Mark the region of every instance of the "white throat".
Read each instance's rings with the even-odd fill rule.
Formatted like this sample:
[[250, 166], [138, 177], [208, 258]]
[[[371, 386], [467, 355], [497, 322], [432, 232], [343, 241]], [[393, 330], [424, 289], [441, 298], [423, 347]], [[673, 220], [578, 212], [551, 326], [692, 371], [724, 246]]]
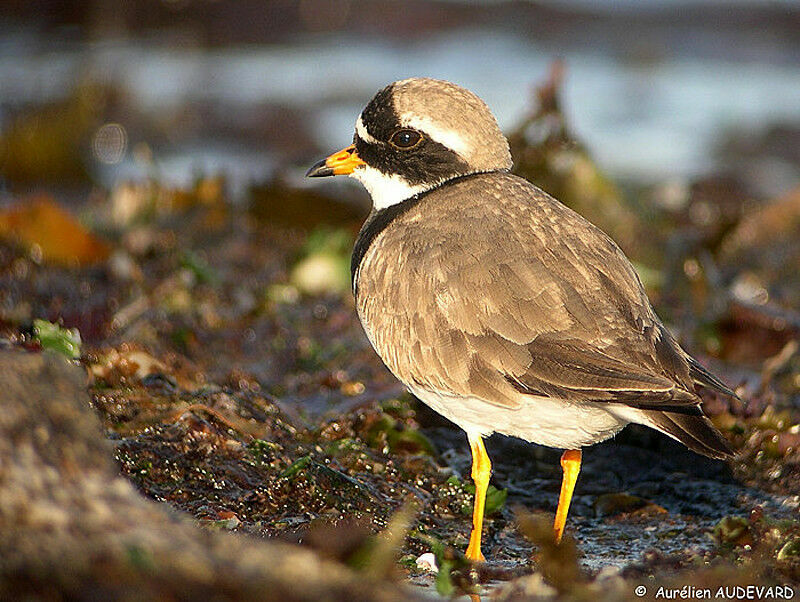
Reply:
[[374, 210], [380, 210], [402, 202], [432, 187], [431, 185], [411, 185], [397, 174], [389, 175], [385, 174], [374, 168], [367, 165], [362, 165], [355, 169], [350, 175], [364, 185], [371, 197]]

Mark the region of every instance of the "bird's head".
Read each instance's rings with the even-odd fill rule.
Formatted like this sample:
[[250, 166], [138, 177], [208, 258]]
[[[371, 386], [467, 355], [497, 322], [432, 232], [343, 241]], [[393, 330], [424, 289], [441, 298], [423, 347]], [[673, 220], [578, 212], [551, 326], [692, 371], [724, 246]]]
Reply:
[[488, 106], [473, 93], [450, 82], [426, 78], [412, 78], [393, 83], [378, 92], [360, 114], [356, 122], [353, 144], [314, 165], [306, 175], [310, 177], [349, 175], [360, 181], [371, 195], [374, 209], [379, 210], [401, 202], [440, 185], [451, 179], [471, 174], [511, 169], [511, 158], [508, 144]]

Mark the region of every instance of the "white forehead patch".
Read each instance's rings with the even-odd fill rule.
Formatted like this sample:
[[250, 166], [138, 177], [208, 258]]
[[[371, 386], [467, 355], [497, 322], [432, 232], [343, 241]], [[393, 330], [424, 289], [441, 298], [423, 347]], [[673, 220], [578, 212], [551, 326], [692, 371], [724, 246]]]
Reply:
[[373, 208], [379, 210], [400, 203], [431, 187], [420, 185], [413, 186], [396, 174], [389, 175], [367, 165], [362, 165], [355, 169], [350, 175], [362, 183], [372, 198]]
[[422, 131], [430, 138], [458, 154], [462, 159], [466, 159], [468, 155], [469, 145], [460, 134], [453, 130], [443, 128], [430, 118], [412, 113], [405, 113], [400, 116], [400, 122], [405, 126]]
[[355, 125], [356, 132], [359, 138], [368, 143], [377, 144], [378, 142], [367, 130], [363, 122], [361, 115], [359, 115]]

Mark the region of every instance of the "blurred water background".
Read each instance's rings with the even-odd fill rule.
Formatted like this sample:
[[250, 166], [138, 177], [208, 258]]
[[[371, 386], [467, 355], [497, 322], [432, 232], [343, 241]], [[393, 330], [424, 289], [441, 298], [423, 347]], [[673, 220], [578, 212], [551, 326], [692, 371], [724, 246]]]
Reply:
[[[584, 141], [600, 166], [618, 180], [644, 183], [683, 180], [715, 171], [734, 171], [765, 196], [778, 195], [800, 179], [800, 2], [749, 0], [622, 1], [552, 0], [541, 2], [444, 2], [359, 0], [243, 1], [149, 0], [133, 3], [6, 0], [0, 7], [0, 138], [14, 128], [18, 116], [40, 108], [59, 121], [84, 120], [75, 151], [87, 167], [89, 180], [109, 187], [120, 179], [155, 174], [165, 181], [183, 185], [199, 173], [224, 172], [239, 197], [251, 181], [267, 181], [278, 169], [296, 184], [309, 160], [348, 144], [356, 114], [377, 89], [396, 79], [418, 75], [449, 79], [476, 91], [495, 111], [504, 130], [514, 127], [531, 107], [533, 84], [545, 78], [550, 62], [559, 57], [566, 63], [563, 106], [576, 136]], [[70, 111], [84, 88], [101, 89], [89, 109], [90, 119]], [[25, 188], [38, 178], [11, 176], [14, 188]]]

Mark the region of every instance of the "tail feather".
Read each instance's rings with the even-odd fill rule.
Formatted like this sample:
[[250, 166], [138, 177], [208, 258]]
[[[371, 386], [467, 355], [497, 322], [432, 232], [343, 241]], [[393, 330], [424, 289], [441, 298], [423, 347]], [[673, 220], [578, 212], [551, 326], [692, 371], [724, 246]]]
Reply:
[[644, 413], [648, 418], [651, 426], [684, 444], [694, 452], [716, 459], [725, 459], [733, 457], [734, 453], [728, 442], [716, 428], [707, 417], [656, 411], [645, 411]]
[[687, 360], [689, 364], [690, 375], [694, 382], [704, 386], [718, 391], [729, 396], [739, 399], [738, 395], [692, 357], [687, 355]]

